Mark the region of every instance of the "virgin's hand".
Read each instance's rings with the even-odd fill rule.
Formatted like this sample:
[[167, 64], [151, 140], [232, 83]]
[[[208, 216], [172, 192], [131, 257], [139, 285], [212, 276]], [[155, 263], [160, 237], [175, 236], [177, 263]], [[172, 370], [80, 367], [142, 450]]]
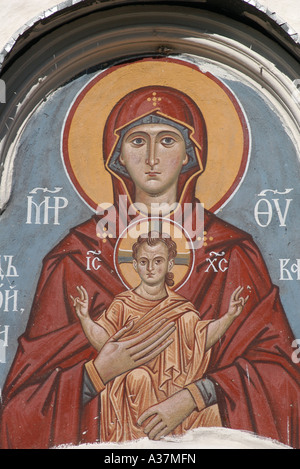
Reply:
[[147, 420], [151, 418], [151, 420], [145, 425], [144, 432], [148, 437], [148, 438], [156, 441], [169, 434], [195, 410], [196, 406], [194, 399], [187, 389], [183, 389], [164, 401], [149, 408], [142, 414], [138, 420], [138, 424], [141, 425]]
[[163, 325], [166, 321], [162, 320], [150, 329], [139, 336], [131, 339], [126, 339], [120, 340], [124, 335], [134, 325], [133, 321], [123, 328], [111, 338], [106, 343], [95, 360], [94, 364], [102, 380], [105, 384], [120, 375], [140, 366], [144, 365], [156, 357], [174, 341], [169, 337], [175, 330], [175, 323], [170, 323], [164, 326]]

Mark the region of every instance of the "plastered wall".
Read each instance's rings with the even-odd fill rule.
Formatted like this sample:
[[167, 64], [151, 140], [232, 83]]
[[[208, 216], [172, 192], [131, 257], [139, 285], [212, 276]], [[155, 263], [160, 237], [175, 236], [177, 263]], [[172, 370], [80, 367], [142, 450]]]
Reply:
[[[57, 0], [9, 0], [0, 0], [0, 17], [1, 21], [0, 38], [0, 48], [1, 50], [13, 35], [19, 35], [23, 27], [28, 23], [32, 23], [33, 18], [40, 15], [43, 11], [50, 10], [57, 5]], [[208, 429], [200, 435], [196, 432], [183, 441], [183, 446], [186, 448], [192, 447], [197, 442], [198, 447], [210, 447], [214, 448], [217, 440], [219, 446], [227, 448], [232, 447], [236, 448], [239, 447], [243, 448], [255, 446], [257, 448], [261, 447], [266, 448], [271, 447], [274, 445], [269, 441], [265, 442], [250, 435], [241, 435], [235, 431], [227, 430], [217, 431], [212, 429]], [[300, 33], [300, 17], [299, 0], [260, 0], [261, 5], [264, 5], [275, 12], [296, 31]], [[178, 447], [177, 441], [169, 441], [168, 446], [170, 449]], [[147, 448], [148, 441], [141, 441], [139, 448]], [[244, 95], [244, 90], [240, 89], [241, 96]], [[167, 446], [164, 442], [164, 448]], [[160, 444], [156, 446], [159, 448]], [[275, 442], [274, 446], [277, 446]]]
[[[2, 49], [12, 36], [23, 27], [26, 23], [31, 21], [36, 16], [45, 11], [55, 7], [59, 2], [55, 0], [11, 0], [8, 2], [5, 0], [0, 0], [0, 17], [1, 21], [0, 36], [0, 49]], [[299, 0], [259, 0], [260, 4], [274, 11], [296, 31], [300, 33], [300, 17]]]

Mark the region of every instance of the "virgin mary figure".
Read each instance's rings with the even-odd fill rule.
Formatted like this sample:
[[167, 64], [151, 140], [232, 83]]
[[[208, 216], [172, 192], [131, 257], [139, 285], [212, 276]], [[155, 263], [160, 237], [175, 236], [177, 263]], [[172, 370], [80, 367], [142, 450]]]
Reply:
[[[1, 424], [1, 444], [3, 448], [46, 448], [68, 443], [75, 444], [100, 441], [99, 423], [101, 392], [106, 384], [104, 365], [101, 372], [96, 365], [100, 359], [83, 334], [70, 297], [77, 285], [84, 285], [91, 299], [91, 316], [96, 319], [100, 317], [114, 298], [125, 289], [114, 265], [114, 251], [119, 235], [119, 217], [128, 226], [135, 215], [119, 205], [120, 196], [126, 196], [129, 205], [144, 204], [150, 210], [153, 203], [176, 205], [169, 218], [176, 222], [176, 206], [189, 203], [191, 221], [197, 221], [201, 201], [196, 200], [195, 188], [199, 175], [205, 170], [207, 157], [207, 139], [205, 123], [201, 112], [192, 99], [181, 91], [165, 86], [147, 86], [128, 94], [116, 104], [107, 121], [103, 138], [103, 152], [106, 170], [111, 174], [114, 191], [114, 210], [93, 217], [85, 223], [74, 228], [45, 258], [26, 331], [19, 340], [19, 347], [4, 388]], [[258, 435], [271, 438], [294, 447], [299, 447], [300, 368], [291, 361], [293, 335], [282, 307], [277, 286], [273, 285], [262, 257], [250, 235], [205, 211], [200, 231], [191, 233], [191, 239], [205, 238], [203, 245], [194, 251], [195, 263], [188, 279], [180, 289], [180, 294], [192, 303], [203, 321], [218, 319], [226, 310], [232, 292], [238, 285], [245, 285], [250, 297], [242, 313], [212, 351], [205, 376], [169, 398], [169, 406], [162, 402], [141, 416], [142, 426], [150, 415], [160, 415], [166, 422], [164, 437], [184, 420], [190, 412], [204, 407], [217, 406], [223, 427], [253, 432]], [[88, 251], [100, 251], [101, 267], [98, 271], [86, 270], [86, 255]], [[211, 252], [223, 253], [223, 269], [210, 269], [207, 260]], [[145, 427], [145, 433], [155, 437], [151, 421]], [[114, 234], [110, 229], [114, 222]]]

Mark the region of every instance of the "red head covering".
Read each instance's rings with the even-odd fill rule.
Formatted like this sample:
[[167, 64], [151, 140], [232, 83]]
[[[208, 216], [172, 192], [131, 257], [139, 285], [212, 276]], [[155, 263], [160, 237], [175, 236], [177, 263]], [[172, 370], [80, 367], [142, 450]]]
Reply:
[[182, 92], [169, 87], [159, 86], [150, 86], [141, 88], [130, 93], [120, 100], [113, 109], [107, 121], [104, 132], [104, 146], [103, 151], [106, 168], [116, 177], [114, 181], [115, 195], [124, 193], [124, 185], [132, 203], [136, 195], [134, 185], [126, 169], [119, 161], [122, 143], [125, 133], [133, 127], [141, 124], [158, 123], [164, 123], [175, 127], [180, 130], [186, 143], [186, 151], [189, 157], [189, 161], [183, 168], [179, 178], [177, 199], [183, 202], [188, 198], [193, 198], [197, 176], [203, 172], [206, 166], [207, 150], [207, 136], [205, 123], [201, 112], [193, 100]]

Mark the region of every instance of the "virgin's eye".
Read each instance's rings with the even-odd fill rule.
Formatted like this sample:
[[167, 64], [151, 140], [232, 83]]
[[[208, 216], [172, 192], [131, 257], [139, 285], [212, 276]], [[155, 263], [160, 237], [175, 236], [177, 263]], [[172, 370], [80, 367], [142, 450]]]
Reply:
[[135, 146], [142, 146], [145, 142], [145, 140], [141, 137], [138, 137], [134, 138], [132, 141], [131, 139], [131, 143]]
[[170, 146], [174, 144], [175, 142], [175, 140], [171, 137], [164, 137], [161, 141], [161, 143], [165, 146]]

